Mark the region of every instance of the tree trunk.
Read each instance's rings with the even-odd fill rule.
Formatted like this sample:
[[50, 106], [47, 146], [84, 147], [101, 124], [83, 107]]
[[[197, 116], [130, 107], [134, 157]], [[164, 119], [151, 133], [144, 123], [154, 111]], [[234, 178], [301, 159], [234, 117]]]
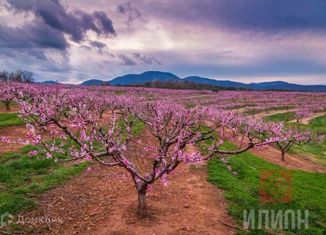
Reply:
[[10, 102], [6, 102], [4, 103], [7, 111], [10, 111]]
[[138, 215], [140, 219], [146, 218], [148, 215], [146, 200], [146, 190], [139, 192], [138, 193]]
[[135, 173], [134, 175], [132, 175], [136, 190], [137, 190], [138, 194], [138, 200], [137, 215], [139, 219], [143, 219], [148, 217], [148, 214], [146, 201], [146, 197], [148, 185], [148, 183], [141, 180]]
[[102, 119], [103, 118], [104, 110], [102, 111], [100, 111], [100, 118]]
[[285, 161], [285, 152], [284, 151], [280, 152], [282, 153], [281, 159], [284, 163]]

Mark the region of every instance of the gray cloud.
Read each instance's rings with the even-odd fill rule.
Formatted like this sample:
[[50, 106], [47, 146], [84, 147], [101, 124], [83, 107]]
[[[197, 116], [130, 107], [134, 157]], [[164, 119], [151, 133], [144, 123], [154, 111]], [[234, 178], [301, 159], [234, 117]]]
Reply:
[[106, 47], [106, 44], [98, 41], [90, 41], [90, 45], [91, 45], [96, 48], [98, 49], [102, 49]]
[[115, 55], [120, 59], [122, 65], [134, 66], [137, 65], [161, 65], [161, 63], [159, 60], [152, 56], [143, 55], [139, 53], [132, 53], [129, 55], [123, 54], [119, 54]]
[[121, 61], [121, 63], [122, 65], [133, 66], [137, 65], [137, 62], [135, 60], [128, 56], [123, 54], [118, 54], [117, 56]]
[[154, 64], [161, 65], [161, 62], [157, 59], [154, 57], [150, 56], [142, 55], [139, 53], [134, 53], [132, 54], [134, 58], [135, 58], [143, 64], [150, 65]]
[[[71, 40], [77, 43], [88, 40], [86, 33], [89, 30], [94, 31], [97, 35], [112, 36], [116, 35], [112, 22], [104, 12], [100, 11], [96, 11], [89, 13], [79, 10], [68, 12], [58, 0], [7, 0], [7, 4], [1, 6], [6, 6], [6, 10], [18, 17], [25, 17], [24, 13], [32, 13], [35, 17], [19, 26], [8, 26], [0, 22], [0, 55], [10, 61], [7, 64], [9, 67], [13, 65], [13, 61], [17, 61], [15, 67], [24, 63], [31, 68], [35, 68], [34, 63], [42, 64], [45, 68], [50, 70], [54, 67], [57, 71], [61, 66], [62, 73], [67, 72], [61, 65], [56, 65], [56, 61], [52, 59], [48, 52], [52, 53], [54, 50], [61, 53], [62, 60], [65, 60], [65, 64], [69, 64], [69, 56], [67, 50], [71, 45], [64, 35], [68, 35]], [[89, 45], [101, 52], [104, 47], [101, 42], [91, 41]]]
[[228, 30], [247, 30], [269, 32], [273, 32], [281, 30], [303, 30], [326, 31], [326, 1], [322, 0], [268, 0], [185, 0], [181, 1], [174, 1], [169, 4], [151, 4], [147, 6], [151, 12], [165, 18], [169, 18], [178, 19], [188, 23], [194, 23], [205, 24], [213, 26], [222, 27]]
[[64, 33], [70, 36], [71, 40], [78, 42], [86, 39], [86, 33], [89, 29], [100, 35], [112, 36], [116, 34], [112, 22], [104, 12], [99, 11], [89, 14], [82, 11], [67, 12], [65, 8], [60, 4], [59, 0], [23, 0], [7, 0], [9, 5], [8, 8], [17, 12], [31, 12], [35, 15], [35, 19], [29, 23], [17, 28], [8, 27], [0, 24], [0, 46], [10, 48], [52, 48], [60, 50], [65, 50], [69, 45], [64, 37]]
[[126, 16], [126, 18], [127, 18], [125, 22], [127, 26], [130, 26], [134, 21], [139, 20], [143, 22], [145, 22], [141, 13], [138, 9], [130, 4], [130, 2], [122, 4], [120, 4], [117, 8], [117, 12], [121, 14]]
[[27, 49], [36, 48], [36, 49], [43, 48], [52, 48], [61, 50], [65, 50], [68, 46], [68, 44], [65, 39], [63, 35], [59, 31], [48, 26], [37, 20], [36, 20], [31, 24], [25, 25], [21, 27], [15, 28], [0, 25], [0, 48], [14, 48], [18, 49], [23, 48]]
[[[22, 69], [30, 69], [43, 80], [56, 79], [72, 82], [76, 79], [96, 78], [103, 79], [111, 78], [118, 74], [139, 73], [148, 70], [160, 70], [172, 72], [181, 76], [196, 75], [222, 79], [247, 79], [258, 80], [262, 77], [270, 77], [281, 80], [297, 76], [318, 77], [319, 81], [325, 83], [325, 45], [323, 41], [326, 37], [326, 0], [180, 0], [176, 1], [120, 0], [103, 1], [77, 0], [0, 0], [0, 8], [5, 1], [8, 7], [0, 9], [0, 67], [7, 70]], [[112, 45], [107, 42], [107, 38], [112, 38]], [[113, 38], [116, 34], [115, 28], [120, 36]], [[89, 35], [89, 31], [96, 32]], [[114, 19], [114, 27], [111, 19]]]

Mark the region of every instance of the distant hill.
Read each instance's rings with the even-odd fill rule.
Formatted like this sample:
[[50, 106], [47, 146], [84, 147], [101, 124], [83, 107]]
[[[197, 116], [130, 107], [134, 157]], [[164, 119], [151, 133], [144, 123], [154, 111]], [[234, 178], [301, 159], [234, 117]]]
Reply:
[[305, 91], [322, 92], [326, 92], [326, 85], [302, 85], [294, 84], [282, 81], [278, 81], [257, 83], [252, 83], [248, 84], [226, 80], [216, 80], [214, 79], [196, 76], [190, 76], [185, 78], [181, 78], [173, 74], [168, 72], [152, 71], [148, 71], [141, 74], [129, 74], [121, 76], [115, 78], [110, 81], [94, 80], [89, 80], [82, 83], [81, 85], [107, 85], [108, 83], [111, 85], [119, 85], [123, 86], [128, 85], [139, 85], [147, 83], [152, 83], [156, 81], [165, 82], [179, 82], [186, 81], [198, 84], [211, 85], [219, 87], [237, 89], [260, 90], [272, 90], [295, 91]]
[[45, 84], [50, 84], [48, 85], [54, 84], [58, 84], [60, 83], [56, 81], [52, 81], [50, 80], [48, 81], [44, 81], [40, 83]]
[[178, 79], [180, 80], [173, 80], [163, 81], [157, 80], [149, 82], [138, 84], [129, 85], [127, 86], [142, 87], [159, 88], [172, 89], [193, 90], [210, 90], [214, 91], [225, 90], [234, 90], [237, 88], [225, 88], [214, 85], [206, 84], [196, 83], [182, 79]]
[[118, 77], [113, 79], [114, 80], [109, 81], [110, 85], [127, 85], [140, 84], [148, 82], [152, 82], [156, 80], [163, 81], [176, 81], [181, 80], [180, 78], [175, 75], [171, 73], [166, 72], [154, 71], [150, 71], [140, 74], [130, 74]]
[[253, 83], [249, 84], [249, 85], [251, 89], [258, 90], [280, 90], [299, 91], [304, 91], [321, 92], [325, 92], [326, 90], [326, 85], [302, 85], [294, 84], [282, 81], [277, 81], [273, 82]]
[[95, 86], [108, 85], [108, 82], [100, 80], [95, 79], [92, 79], [90, 80], [85, 81], [79, 85], [90, 86]]
[[326, 86], [324, 85], [302, 85], [294, 84], [282, 81], [265, 82], [259, 83], [252, 83], [248, 84], [237, 82], [230, 81], [226, 80], [217, 80], [206, 78], [194, 76], [190, 76], [192, 77], [188, 77], [184, 78], [184, 80], [191, 81], [197, 83], [207, 84], [219, 86], [221, 87], [238, 88], [254, 90], [278, 90], [299, 91], [306, 91], [321, 92], [325, 92], [326, 90]]
[[236, 82], [225, 80], [215, 80], [213, 79], [196, 76], [190, 76], [183, 79], [184, 80], [196, 83], [212, 85], [229, 88], [235, 88], [250, 89], [250, 86], [247, 84]]

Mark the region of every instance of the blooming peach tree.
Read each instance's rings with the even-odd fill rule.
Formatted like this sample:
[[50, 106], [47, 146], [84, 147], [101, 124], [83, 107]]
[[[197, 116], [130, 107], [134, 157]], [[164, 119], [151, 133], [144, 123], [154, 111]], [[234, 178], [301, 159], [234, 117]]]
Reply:
[[1, 101], [4, 105], [7, 111], [10, 111], [11, 109], [11, 105], [17, 98], [19, 89], [18, 88], [19, 84], [18, 83], [8, 82], [0, 82], [0, 103]]
[[301, 129], [302, 128], [290, 127], [285, 127], [283, 123], [279, 123], [281, 124], [278, 124], [278, 128], [274, 128], [272, 132], [272, 135], [275, 140], [274, 142], [277, 148], [280, 150], [281, 154], [281, 160], [285, 162], [285, 157], [286, 153], [290, 151], [292, 147], [296, 145], [300, 146], [305, 145], [311, 143], [317, 143], [321, 142], [324, 138], [324, 136], [322, 135], [317, 134], [310, 132], [312, 131]]
[[[79, 160], [84, 159], [94, 161], [108, 167], [121, 167], [130, 175], [138, 195], [138, 215], [142, 218], [147, 216], [146, 195], [150, 186], [159, 179], [165, 184], [169, 175], [182, 163], [194, 163], [207, 160], [215, 156], [227, 156], [244, 152], [254, 147], [269, 144], [275, 141], [275, 137], [269, 138], [270, 127], [261, 122], [251, 121], [232, 112], [219, 110], [212, 108], [201, 108], [195, 107], [187, 110], [183, 105], [160, 101], [144, 101], [131, 96], [111, 96], [103, 101], [99, 102], [100, 95], [96, 92], [78, 88], [52, 87], [42, 87], [42, 89], [29, 90], [26, 95], [22, 95], [19, 101], [21, 108], [21, 116], [28, 123], [29, 135], [32, 144], [42, 146], [41, 150], [47, 158], [52, 158], [59, 160], [62, 155], [69, 156], [70, 160]], [[148, 132], [154, 143], [148, 146], [143, 145], [140, 139], [137, 143], [146, 154], [144, 161], [146, 166], [145, 168], [139, 164], [141, 156], [132, 157], [128, 156], [127, 151], [133, 138], [133, 128], [137, 122], [143, 123], [145, 127], [144, 132]], [[187, 146], [202, 142], [211, 139], [207, 154], [203, 155], [198, 152], [190, 153], [186, 151]], [[224, 143], [238, 138], [244, 140], [239, 149], [232, 151], [227, 151], [220, 149]], [[34, 151], [29, 154], [34, 155], [38, 152]], [[119, 110], [119, 112], [112, 112], [112, 110]], [[104, 115], [104, 109], [108, 114]]]

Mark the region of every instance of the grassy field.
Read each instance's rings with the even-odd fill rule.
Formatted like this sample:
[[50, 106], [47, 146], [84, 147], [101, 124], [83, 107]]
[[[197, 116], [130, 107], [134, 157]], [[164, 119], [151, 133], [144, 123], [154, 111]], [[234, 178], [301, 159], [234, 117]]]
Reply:
[[280, 113], [272, 115], [271, 115], [264, 117], [264, 121], [283, 122], [281, 121], [286, 122], [290, 121], [294, 119], [294, 113], [292, 112], [288, 112], [284, 113]]
[[3, 127], [9, 126], [22, 125], [25, 123], [19, 118], [17, 113], [0, 113], [0, 128]]
[[312, 119], [309, 124], [309, 128], [311, 128], [313, 130], [320, 132], [326, 133], [326, 115], [324, 116], [322, 116]]
[[249, 110], [244, 112], [245, 115], [252, 115], [254, 113], [256, 114], [266, 112], [266, 116], [270, 111], [275, 111], [288, 110], [294, 108], [291, 106], [280, 106], [269, 108], [263, 110], [261, 109], [257, 109], [253, 108], [251, 109], [247, 106], [242, 107], [240, 108], [245, 108], [245, 107], [249, 108]]
[[[301, 156], [301, 155], [307, 157], [313, 161], [314, 162], [321, 165], [326, 166], [326, 137], [322, 143], [313, 143], [302, 146], [294, 146], [291, 152]], [[306, 128], [315, 132], [322, 134], [326, 136], [326, 116], [323, 116], [312, 119], [308, 125], [297, 124], [295, 123], [291, 123], [291, 125], [294, 125], [299, 126], [303, 128]]]
[[[224, 190], [225, 197], [228, 202], [228, 208], [230, 215], [236, 219], [241, 228], [244, 210], [253, 210], [258, 211], [258, 209], [279, 210], [309, 210], [309, 230], [287, 230], [286, 234], [324, 234], [326, 227], [326, 174], [315, 173], [311, 173], [295, 170], [288, 170], [289, 174], [292, 175], [292, 201], [289, 203], [261, 203], [259, 195], [260, 175], [262, 171], [269, 170], [285, 170], [282, 167], [272, 164], [261, 159], [249, 152], [234, 156], [229, 160], [231, 166], [238, 174], [237, 176], [233, 175], [217, 158], [208, 162], [208, 180], [220, 188]], [[266, 232], [262, 230], [250, 230], [249, 234], [265, 234]], [[229, 144], [227, 148], [233, 148]]]
[[[230, 214], [237, 222], [239, 227], [242, 228], [242, 223], [244, 210], [253, 210], [257, 212], [259, 209], [276, 210], [309, 210], [309, 230], [286, 230], [285, 234], [326, 234], [326, 174], [315, 173], [311, 173], [295, 170], [287, 170], [292, 177], [292, 201], [288, 203], [261, 203], [259, 195], [260, 178], [261, 172], [268, 170], [280, 170], [284, 172], [285, 168], [272, 164], [260, 158], [249, 152], [231, 157], [229, 162], [233, 169], [239, 174], [234, 176], [219, 159], [214, 159], [208, 162], [208, 180], [220, 188], [224, 190], [225, 197], [228, 202], [228, 209]], [[31, 157], [27, 154], [36, 147], [26, 146], [16, 153], [7, 153], [0, 157], [0, 215], [6, 212], [13, 214], [19, 213], [21, 211], [31, 209], [37, 205], [36, 197], [40, 194], [60, 184], [83, 171], [89, 165], [86, 162], [74, 165], [68, 167], [56, 162], [52, 159], [40, 159], [39, 155]], [[318, 163], [326, 166], [326, 140], [321, 144], [312, 144], [295, 147], [292, 152], [298, 154], [311, 155], [314, 160]], [[15, 125], [22, 125], [23, 123], [15, 113], [0, 113], [0, 127]], [[309, 125], [303, 127], [326, 134], [326, 116], [313, 119]], [[269, 121], [289, 121], [293, 113], [289, 112], [287, 113], [272, 115], [268, 117]], [[145, 128], [143, 123], [136, 119], [133, 131], [133, 135], [139, 135]], [[266, 231], [260, 230], [249, 230], [248, 234], [266, 234]], [[225, 144], [224, 148], [229, 149], [235, 148], [232, 144]], [[200, 148], [205, 152], [205, 145]], [[290, 125], [298, 125], [295, 122]], [[246, 232], [240, 231], [240, 234]]]
[[24, 146], [19, 153], [8, 153], [0, 157], [0, 214], [7, 212], [13, 214], [23, 210], [30, 209], [36, 205], [35, 196], [43, 192], [60, 184], [69, 178], [79, 173], [85, 169], [87, 165], [85, 162], [67, 167], [55, 162], [53, 159], [44, 159], [40, 160], [38, 155], [31, 157], [26, 154], [35, 148], [31, 146]]
[[[326, 166], [326, 137], [322, 143], [315, 143], [307, 144], [303, 146], [295, 146], [291, 149], [290, 153], [296, 154], [300, 156], [308, 158], [312, 161], [316, 163], [321, 165]], [[322, 134], [326, 136], [326, 115], [312, 119], [308, 125], [295, 123], [286, 123], [290, 126], [294, 126], [306, 129]], [[293, 113], [289, 112], [287, 113], [283, 113], [272, 115], [265, 117], [265, 121], [282, 121], [286, 122], [292, 120]]]
[[[77, 175], [85, 169], [88, 164], [87, 162], [72, 165], [69, 167], [64, 166], [60, 163], [55, 162], [53, 159], [43, 159], [40, 154], [32, 157], [28, 155], [29, 152], [38, 148], [31, 146], [26, 146], [16, 153], [7, 153], [0, 157], [0, 215], [6, 212], [14, 214], [20, 211], [30, 209], [36, 205], [35, 196], [62, 183], [73, 176]], [[132, 132], [134, 136], [139, 135], [145, 127], [143, 123], [136, 120], [133, 127]], [[59, 157], [64, 159], [66, 156], [57, 155]], [[68, 145], [64, 147], [70, 147]]]

